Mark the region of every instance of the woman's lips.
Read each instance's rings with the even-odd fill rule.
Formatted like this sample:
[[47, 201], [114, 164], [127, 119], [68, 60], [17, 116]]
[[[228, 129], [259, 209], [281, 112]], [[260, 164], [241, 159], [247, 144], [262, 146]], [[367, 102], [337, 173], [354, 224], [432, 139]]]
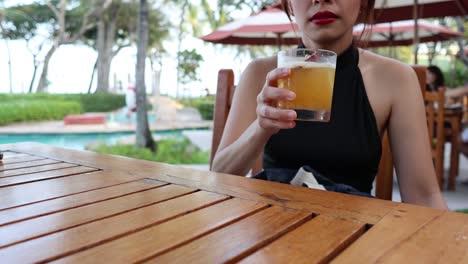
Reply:
[[335, 21], [338, 17], [337, 15], [332, 12], [328, 11], [322, 11], [324, 12], [319, 12], [317, 13], [308, 20], [310, 21], [317, 25], [323, 25], [331, 23]]

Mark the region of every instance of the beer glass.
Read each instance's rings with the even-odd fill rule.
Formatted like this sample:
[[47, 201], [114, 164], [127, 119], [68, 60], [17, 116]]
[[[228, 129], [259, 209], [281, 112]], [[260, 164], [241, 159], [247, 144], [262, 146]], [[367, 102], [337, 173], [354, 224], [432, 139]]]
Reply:
[[306, 121], [316, 121], [327, 122], [330, 120], [335, 73], [337, 56], [334, 52], [326, 50], [320, 50], [302, 49], [298, 48], [281, 51], [278, 54], [278, 68], [291, 68], [289, 77], [278, 79], [278, 87], [288, 89], [296, 93], [296, 98], [292, 101], [278, 101], [278, 107], [280, 108], [296, 110], [297, 116], [297, 120]]

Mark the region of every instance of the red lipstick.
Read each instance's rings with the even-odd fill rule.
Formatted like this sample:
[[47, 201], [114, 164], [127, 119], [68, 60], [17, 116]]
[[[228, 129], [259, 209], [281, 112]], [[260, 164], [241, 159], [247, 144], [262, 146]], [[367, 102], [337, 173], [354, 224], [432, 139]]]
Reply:
[[310, 21], [317, 25], [323, 25], [331, 23], [335, 21], [338, 17], [337, 15], [332, 12], [328, 11], [321, 11], [323, 12], [319, 12], [312, 16], [309, 20]]

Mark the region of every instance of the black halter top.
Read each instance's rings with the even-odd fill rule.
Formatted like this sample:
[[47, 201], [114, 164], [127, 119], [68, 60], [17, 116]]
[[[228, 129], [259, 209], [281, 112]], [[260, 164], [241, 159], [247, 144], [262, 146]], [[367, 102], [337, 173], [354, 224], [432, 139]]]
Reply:
[[352, 44], [348, 49], [338, 56], [335, 77], [331, 116], [330, 123], [297, 121], [295, 128], [281, 130], [270, 138], [265, 147], [263, 161], [263, 168], [282, 168], [297, 169], [304, 165], [308, 165], [323, 175], [338, 183], [348, 184], [363, 192], [370, 193], [373, 181], [377, 172], [381, 156], [381, 142], [375, 117], [368, 99], [361, 73], [358, 67], [359, 57], [358, 49]]

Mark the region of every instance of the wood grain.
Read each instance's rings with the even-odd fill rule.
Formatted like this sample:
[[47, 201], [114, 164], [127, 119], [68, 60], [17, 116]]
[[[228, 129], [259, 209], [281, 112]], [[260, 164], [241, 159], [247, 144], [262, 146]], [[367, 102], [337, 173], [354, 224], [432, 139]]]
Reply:
[[165, 183], [152, 180], [141, 180], [137, 181], [131, 182], [113, 186], [67, 196], [27, 205], [0, 211], [0, 226], [15, 222], [49, 214], [97, 202], [130, 194], [132, 193], [155, 188], [165, 184]]
[[[49, 261], [96, 245], [142, 229], [171, 219], [187, 213], [224, 200], [229, 198], [226, 196], [201, 191], [170, 200], [145, 207], [119, 215], [66, 230], [46, 236], [31, 240], [0, 250], [0, 259], [4, 260], [11, 263], [19, 263]], [[21, 252], [31, 252], [28, 254], [21, 254]]]
[[46, 181], [33, 182], [19, 185], [0, 188], [0, 210], [1, 210], [42, 201], [55, 198], [92, 190], [102, 188], [136, 180], [141, 179], [141, 178], [132, 175], [110, 171], [99, 171], [81, 175], [76, 175], [72, 177], [68, 177], [49, 179]]
[[212, 233], [160, 256], [153, 258], [148, 262], [155, 263], [222, 263], [236, 261], [266, 244], [294, 227], [299, 225], [312, 216], [308, 213], [274, 206], [260, 212]]
[[332, 261], [332, 263], [350, 263], [359, 258], [360, 263], [373, 263], [377, 262], [389, 252], [395, 249], [400, 244], [407, 240], [419, 230], [438, 217], [442, 215], [444, 211], [406, 204], [399, 204], [398, 209], [394, 210], [386, 216], [376, 225], [371, 228], [362, 236]]
[[378, 260], [387, 263], [402, 263], [406, 262], [433, 263], [468, 263], [463, 260], [468, 258], [468, 215], [464, 215], [459, 213], [447, 212], [439, 216], [419, 230], [411, 237], [397, 245]]
[[322, 215], [316, 217], [281, 237], [277, 240], [244, 259], [239, 263], [327, 263], [346, 247], [357, 239], [365, 231], [365, 224], [357, 222], [353, 222]]
[[0, 248], [9, 245], [37, 237], [56, 232], [101, 219], [122, 213], [169, 199], [193, 192], [194, 190], [189, 188], [173, 185], [162, 186], [162, 187], [132, 194], [127, 196], [112, 199], [49, 215], [44, 216], [5, 226], [0, 227]]
[[87, 167], [81, 166], [77, 166], [71, 167], [63, 166], [66, 168], [52, 170], [50, 171], [34, 173], [22, 175], [11, 177], [0, 178], [0, 187], [12, 186], [13, 185], [22, 184], [36, 181], [49, 179], [74, 175], [87, 173], [97, 171], [98, 169]]
[[0, 172], [0, 178], [5, 177], [19, 176], [20, 175], [36, 173], [48, 171], [55, 170], [63, 168], [77, 167], [79, 165], [68, 163], [61, 162], [59, 163], [51, 164], [38, 166], [19, 169], [17, 169], [5, 171]]
[[15, 163], [3, 165], [0, 165], [0, 171], [3, 171], [17, 169], [32, 167], [36, 167], [37, 166], [50, 164], [61, 163], [61, 161], [54, 160], [50, 159], [40, 159], [38, 160], [34, 160], [26, 162]]
[[235, 198], [214, 205], [161, 224], [101, 245], [78, 253], [57, 261], [60, 263], [94, 263], [97, 258], [105, 259], [109, 263], [123, 263], [134, 262], [140, 259], [144, 259], [166, 251], [197, 238], [258, 211], [266, 207], [267, 205]]
[[24, 154], [18, 154], [18, 156], [8, 157], [4, 157], [2, 161], [0, 163], [4, 165], [19, 163], [22, 163], [37, 160], [41, 160], [45, 159], [45, 158], [37, 156], [33, 156]]

